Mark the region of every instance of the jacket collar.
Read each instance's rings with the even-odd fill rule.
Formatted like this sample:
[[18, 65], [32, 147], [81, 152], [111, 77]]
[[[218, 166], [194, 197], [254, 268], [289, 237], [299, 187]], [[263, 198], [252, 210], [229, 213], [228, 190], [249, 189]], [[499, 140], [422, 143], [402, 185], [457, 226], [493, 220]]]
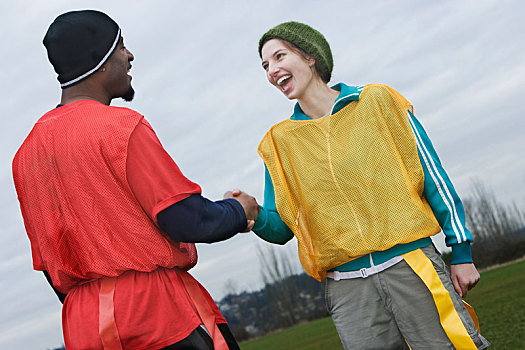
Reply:
[[[337, 112], [353, 101], [358, 101], [364, 86], [349, 86], [343, 83], [339, 83], [331, 87], [331, 88], [340, 92], [339, 95], [335, 101], [334, 105], [330, 114], [333, 114]], [[294, 112], [290, 119], [295, 120], [311, 120], [311, 118], [304, 114], [297, 102], [294, 107]]]

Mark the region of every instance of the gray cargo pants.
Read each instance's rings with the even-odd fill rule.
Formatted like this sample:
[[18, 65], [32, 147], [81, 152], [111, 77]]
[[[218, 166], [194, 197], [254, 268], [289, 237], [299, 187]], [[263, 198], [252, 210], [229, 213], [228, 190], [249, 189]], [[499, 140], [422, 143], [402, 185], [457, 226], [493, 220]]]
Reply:
[[[403, 260], [392, 267], [366, 278], [344, 279], [337, 281], [329, 278], [325, 280], [325, 297], [327, 306], [345, 349], [361, 350], [368, 349], [411, 349], [463, 349], [454, 345], [454, 339], [449, 339], [441, 324], [437, 307], [431, 292], [407, 262]], [[431, 262], [442, 284], [447, 290], [454, 307], [453, 312], [457, 312], [459, 318], [453, 328], [464, 327], [472, 340], [471, 349], [486, 349], [489, 345], [488, 341], [477, 332], [473, 321], [453, 287], [447, 267], [433, 245], [420, 249]]]

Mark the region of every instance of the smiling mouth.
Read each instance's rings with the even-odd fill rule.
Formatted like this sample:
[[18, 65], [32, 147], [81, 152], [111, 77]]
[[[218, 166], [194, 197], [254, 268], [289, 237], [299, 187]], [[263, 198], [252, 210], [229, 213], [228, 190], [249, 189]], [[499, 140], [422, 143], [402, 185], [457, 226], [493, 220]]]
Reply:
[[292, 77], [292, 75], [286, 75], [284, 76], [283, 76], [277, 80], [277, 85], [280, 85], [278, 86], [283, 87]]

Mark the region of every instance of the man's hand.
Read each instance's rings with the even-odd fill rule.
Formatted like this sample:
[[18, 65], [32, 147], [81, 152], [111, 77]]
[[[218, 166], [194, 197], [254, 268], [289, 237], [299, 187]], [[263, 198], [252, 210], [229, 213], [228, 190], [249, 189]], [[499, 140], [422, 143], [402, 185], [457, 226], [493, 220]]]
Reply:
[[247, 225], [246, 229], [241, 232], [248, 232], [252, 229], [254, 225], [260, 210], [259, 206], [255, 198], [242, 191], [238, 189], [234, 189], [233, 191], [227, 191], [224, 195], [223, 199], [232, 198], [238, 201], [242, 205], [246, 215], [247, 219]]
[[240, 232], [245, 233], [250, 232], [254, 226], [255, 222], [255, 220], [247, 220], [247, 227], [242, 231]]
[[468, 291], [476, 285], [480, 278], [480, 275], [473, 263], [467, 263], [465, 264], [461, 264], [451, 265], [451, 279], [455, 289], [458, 294], [462, 298], [466, 297]]

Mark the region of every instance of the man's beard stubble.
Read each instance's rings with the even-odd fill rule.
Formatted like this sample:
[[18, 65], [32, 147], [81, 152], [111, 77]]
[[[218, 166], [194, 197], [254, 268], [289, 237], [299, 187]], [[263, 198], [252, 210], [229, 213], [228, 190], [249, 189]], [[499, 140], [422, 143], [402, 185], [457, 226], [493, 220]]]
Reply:
[[130, 86], [129, 90], [123, 95], [121, 97], [124, 101], [129, 102], [131, 102], [133, 100], [135, 93], [135, 92], [132, 86]]

